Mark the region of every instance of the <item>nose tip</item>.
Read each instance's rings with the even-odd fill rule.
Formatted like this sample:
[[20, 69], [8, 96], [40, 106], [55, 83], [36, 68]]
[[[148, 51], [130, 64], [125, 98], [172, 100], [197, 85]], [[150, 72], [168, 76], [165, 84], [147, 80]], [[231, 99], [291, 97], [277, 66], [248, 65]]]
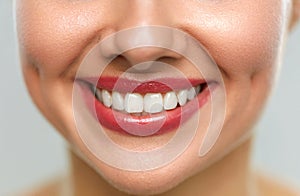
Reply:
[[[142, 26], [144, 27], [133, 28], [129, 30], [121, 31], [114, 36], [109, 43], [102, 47], [104, 56], [112, 56], [117, 54], [125, 58], [131, 65], [135, 65], [139, 63], [150, 61], [156, 61], [163, 58], [167, 58], [176, 59], [182, 56], [178, 53], [172, 50], [178, 41], [175, 40], [177, 36], [174, 36], [174, 30], [164, 27], [165, 28], [160, 27], [160, 28], [153, 26]], [[181, 45], [184, 46], [184, 44]]]
[[171, 48], [174, 41], [173, 38], [173, 32], [167, 28], [161, 29], [151, 26], [145, 26], [141, 28], [135, 28], [130, 33], [126, 33], [121, 36], [116, 36], [116, 46], [122, 51], [126, 51], [121, 55], [129, 61], [131, 65], [133, 65], [144, 62], [149, 61], [155, 61], [164, 57], [173, 58], [178, 58], [179, 56], [174, 52], [173, 52], [167, 48]]

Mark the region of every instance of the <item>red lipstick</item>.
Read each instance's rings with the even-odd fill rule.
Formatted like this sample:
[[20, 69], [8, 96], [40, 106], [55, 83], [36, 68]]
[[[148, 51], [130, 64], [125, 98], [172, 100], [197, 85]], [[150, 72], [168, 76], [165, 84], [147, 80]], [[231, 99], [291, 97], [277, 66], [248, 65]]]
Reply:
[[[217, 87], [217, 82], [208, 82], [204, 80], [171, 78], [163, 78], [152, 80], [143, 81], [131, 80], [123, 78], [113, 77], [100, 77], [100, 79], [94, 78], [86, 78], [78, 81], [80, 84], [82, 91], [82, 95], [88, 107], [100, 124], [110, 130], [125, 134], [130, 134], [136, 136], [146, 136], [163, 134], [171, 131], [175, 131], [179, 127], [181, 123], [184, 123], [209, 100], [211, 92], [209, 92]], [[94, 84], [99, 89], [105, 89], [109, 91], [117, 91], [123, 93], [138, 93], [142, 94], [151, 93], [165, 93], [171, 91], [176, 91], [190, 88], [193, 86], [201, 85], [202, 89], [198, 95], [183, 106], [178, 106], [174, 109], [153, 114], [137, 115], [131, 114], [121, 111], [117, 111], [104, 105], [95, 96], [91, 88]]]

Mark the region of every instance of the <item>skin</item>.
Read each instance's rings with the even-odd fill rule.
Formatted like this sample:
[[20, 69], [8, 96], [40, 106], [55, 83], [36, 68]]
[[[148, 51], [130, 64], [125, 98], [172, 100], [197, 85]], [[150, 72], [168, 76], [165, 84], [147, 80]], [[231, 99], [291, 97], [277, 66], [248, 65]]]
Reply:
[[[267, 180], [262, 180], [253, 173], [249, 164], [251, 150], [252, 130], [274, 85], [280, 63], [279, 60], [287, 33], [295, 24], [299, 15], [299, 1], [278, 0], [214, 1], [190, 1], [176, 0], [176, 3], [165, 0], [156, 1], [150, 0], [131, 0], [75, 1], [53, 0], [18, 0], [17, 5], [17, 25], [22, 68], [26, 84], [33, 101], [48, 120], [66, 139], [70, 144], [71, 175], [61, 183], [39, 190], [40, 194], [45, 195], [51, 191], [51, 195], [58, 194], [64, 186], [75, 195], [125, 195], [125, 193], [146, 195], [153, 194], [178, 195], [192, 195], [196, 194], [207, 195], [250, 195], [255, 191], [264, 195], [282, 194], [289, 195], [289, 191], [280, 188]], [[227, 111], [222, 134], [213, 148], [207, 155], [201, 158], [197, 156], [201, 134], [197, 134], [195, 139], [183, 155], [167, 166], [146, 172], [132, 172], [116, 169], [105, 164], [92, 155], [77, 134], [72, 111], [72, 93], [74, 78], [80, 62], [91, 48], [105, 37], [120, 30], [141, 25], [162, 25], [181, 29], [193, 36], [204, 45], [215, 60], [222, 74], [225, 83], [227, 99], [226, 105]], [[145, 53], [138, 49], [123, 55], [126, 62], [136, 62], [153, 58], [157, 59], [163, 55], [152, 50]], [[105, 73], [109, 75], [117, 75], [121, 64], [114, 62]], [[187, 75], [195, 73], [189, 66], [176, 67]], [[168, 54], [174, 63], [180, 60], [175, 55]], [[133, 142], [137, 142], [130, 138], [126, 138]]]

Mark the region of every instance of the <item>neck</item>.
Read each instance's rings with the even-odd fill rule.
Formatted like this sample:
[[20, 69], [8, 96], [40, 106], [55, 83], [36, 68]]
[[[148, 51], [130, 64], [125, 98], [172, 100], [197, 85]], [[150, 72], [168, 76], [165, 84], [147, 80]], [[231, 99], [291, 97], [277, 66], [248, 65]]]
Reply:
[[[161, 195], [201, 195], [220, 196], [218, 195], [227, 196], [253, 195], [249, 191], [254, 188], [254, 181], [252, 175], [250, 164], [251, 144], [251, 139], [249, 139], [226, 156], [203, 171], [190, 178], [173, 189]], [[70, 150], [71, 172], [70, 178], [73, 195], [115, 195], [126, 196], [127, 194], [118, 191], [105, 181], [102, 177]]]

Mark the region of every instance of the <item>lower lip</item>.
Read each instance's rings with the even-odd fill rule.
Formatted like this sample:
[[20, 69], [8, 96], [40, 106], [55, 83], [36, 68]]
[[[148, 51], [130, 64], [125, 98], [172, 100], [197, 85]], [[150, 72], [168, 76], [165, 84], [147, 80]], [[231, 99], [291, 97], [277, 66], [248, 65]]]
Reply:
[[83, 92], [82, 95], [88, 107], [91, 112], [99, 122], [103, 126], [110, 130], [118, 132], [125, 135], [142, 136], [161, 135], [169, 132], [177, 130], [180, 125], [190, 119], [192, 115], [208, 102], [212, 91], [216, 89], [217, 85], [216, 83], [212, 83], [209, 87], [207, 87], [194, 99], [185, 104], [183, 107], [178, 107], [172, 110], [166, 111], [159, 113], [140, 116], [134, 116], [127, 113], [123, 113], [112, 109], [105, 106], [95, 98], [89, 87], [81, 82], [79, 82], [81, 88]]

